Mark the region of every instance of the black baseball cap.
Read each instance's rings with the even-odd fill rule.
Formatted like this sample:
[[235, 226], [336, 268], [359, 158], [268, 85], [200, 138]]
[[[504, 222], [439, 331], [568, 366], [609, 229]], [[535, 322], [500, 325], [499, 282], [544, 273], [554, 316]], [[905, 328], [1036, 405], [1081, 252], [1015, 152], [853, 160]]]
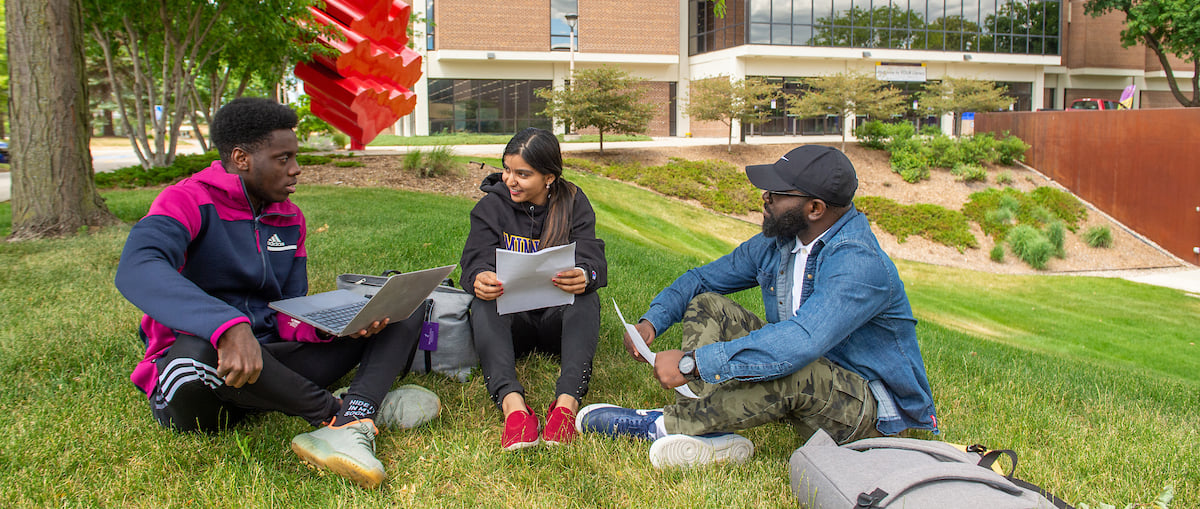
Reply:
[[850, 204], [857, 189], [858, 183], [854, 167], [845, 154], [834, 148], [821, 145], [804, 145], [790, 151], [773, 164], [751, 165], [746, 167], [746, 174], [753, 185], [767, 191], [784, 191], [797, 190], [821, 199], [832, 206], [843, 207]]

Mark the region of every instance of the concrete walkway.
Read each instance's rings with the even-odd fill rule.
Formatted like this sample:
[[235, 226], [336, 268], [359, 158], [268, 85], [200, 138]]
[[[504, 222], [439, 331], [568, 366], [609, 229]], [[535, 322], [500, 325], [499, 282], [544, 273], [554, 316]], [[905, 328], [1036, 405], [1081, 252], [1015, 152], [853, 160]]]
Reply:
[[[1160, 269], [1141, 269], [1118, 271], [1100, 271], [1083, 275], [1103, 277], [1118, 277], [1142, 283], [1178, 289], [1200, 298], [1200, 268], [1182, 262], [1179, 267]], [[664, 137], [645, 141], [618, 141], [605, 143], [605, 149], [682, 146], [726, 145], [726, 138], [690, 138]], [[108, 171], [138, 163], [130, 148], [93, 148], [93, 163], [96, 171]], [[747, 138], [747, 144], [775, 144], [795, 146], [806, 143], [841, 143], [841, 136], [757, 136]], [[457, 155], [489, 157], [500, 157], [504, 149], [502, 144], [483, 145], [459, 145], [452, 148]], [[372, 146], [361, 152], [371, 155], [386, 155], [403, 154], [412, 149], [430, 150], [432, 146]], [[0, 171], [0, 203], [11, 199], [11, 173]], [[564, 143], [560, 146], [564, 152], [599, 150], [599, 142], [583, 143]], [[198, 146], [181, 145], [178, 153], [199, 152]], [[781, 155], [789, 148], [781, 148]]]

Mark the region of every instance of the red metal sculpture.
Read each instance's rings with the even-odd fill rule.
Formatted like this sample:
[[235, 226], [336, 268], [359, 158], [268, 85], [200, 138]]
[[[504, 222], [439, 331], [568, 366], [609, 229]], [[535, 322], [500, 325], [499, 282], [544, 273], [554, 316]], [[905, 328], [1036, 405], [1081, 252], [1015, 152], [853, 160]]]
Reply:
[[352, 149], [360, 150], [383, 130], [414, 110], [417, 98], [411, 89], [421, 76], [421, 55], [406, 46], [408, 38], [406, 31], [412, 7], [401, 0], [326, 0], [324, 11], [310, 6], [317, 22], [328, 26], [345, 37], [343, 41], [321, 36], [321, 41], [337, 51], [336, 58], [318, 54], [309, 62], [296, 65], [295, 75], [305, 83], [304, 90], [311, 98], [311, 112], [350, 136]]

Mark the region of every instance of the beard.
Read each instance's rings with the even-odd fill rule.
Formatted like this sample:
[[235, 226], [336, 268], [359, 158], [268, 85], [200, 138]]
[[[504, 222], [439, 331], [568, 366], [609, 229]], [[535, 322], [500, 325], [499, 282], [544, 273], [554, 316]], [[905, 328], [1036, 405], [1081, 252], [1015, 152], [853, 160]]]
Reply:
[[801, 207], [796, 207], [777, 215], [764, 214], [764, 218], [762, 226], [763, 234], [768, 237], [785, 239], [795, 237], [809, 229], [809, 223]]

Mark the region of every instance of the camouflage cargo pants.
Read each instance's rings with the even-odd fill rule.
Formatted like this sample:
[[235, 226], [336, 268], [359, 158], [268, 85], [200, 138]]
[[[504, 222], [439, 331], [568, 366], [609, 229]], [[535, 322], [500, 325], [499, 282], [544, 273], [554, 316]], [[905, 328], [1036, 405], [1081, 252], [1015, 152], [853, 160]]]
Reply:
[[[737, 380], [716, 384], [695, 381], [689, 384], [700, 398], [692, 400], [678, 395], [676, 404], [665, 407], [665, 427], [668, 432], [695, 435], [717, 432], [730, 432], [780, 420], [788, 422], [804, 441], [818, 429], [823, 429], [840, 443], [881, 435], [876, 429], [876, 402], [863, 378], [822, 358], [795, 372], [779, 379], [762, 382], [746, 382]], [[691, 301], [682, 321], [682, 349], [688, 351], [713, 343], [742, 337], [766, 324], [763, 320], [726, 297], [711, 292], [697, 296]]]

